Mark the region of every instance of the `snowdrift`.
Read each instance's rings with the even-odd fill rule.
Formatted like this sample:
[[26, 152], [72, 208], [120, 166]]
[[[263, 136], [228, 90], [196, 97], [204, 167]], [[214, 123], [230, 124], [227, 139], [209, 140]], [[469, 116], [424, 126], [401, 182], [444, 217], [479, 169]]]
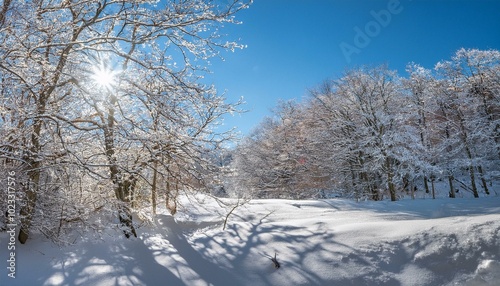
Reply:
[[[174, 218], [166, 213], [158, 215], [152, 226], [138, 228], [138, 239], [124, 239], [118, 232], [103, 235], [102, 239], [93, 241], [80, 241], [72, 245], [60, 248], [41, 238], [34, 239], [25, 245], [18, 244], [16, 250], [16, 279], [9, 278], [5, 269], [0, 277], [0, 285], [274, 285], [500, 285], [500, 197], [475, 199], [448, 199], [389, 202], [366, 202], [358, 203], [342, 199], [301, 201], [277, 200], [253, 200], [235, 210], [230, 216], [226, 229], [222, 230], [225, 211], [210, 199], [206, 199], [202, 207], [184, 206], [194, 212]], [[7, 235], [4, 231], [0, 236], [2, 243], [0, 255], [4, 261], [8, 259]], [[276, 269], [270, 258], [276, 254], [282, 268]]]

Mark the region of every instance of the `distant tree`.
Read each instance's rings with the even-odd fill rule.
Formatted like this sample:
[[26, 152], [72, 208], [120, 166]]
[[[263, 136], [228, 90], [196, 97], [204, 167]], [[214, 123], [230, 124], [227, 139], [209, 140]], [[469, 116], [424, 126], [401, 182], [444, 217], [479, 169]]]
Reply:
[[312, 178], [310, 144], [305, 123], [303, 109], [300, 105], [292, 101], [278, 103], [278, 107], [274, 110], [274, 115], [265, 119], [237, 148], [234, 157], [235, 179], [241, 184], [251, 189], [260, 197], [285, 197], [298, 198], [315, 189], [315, 183]]

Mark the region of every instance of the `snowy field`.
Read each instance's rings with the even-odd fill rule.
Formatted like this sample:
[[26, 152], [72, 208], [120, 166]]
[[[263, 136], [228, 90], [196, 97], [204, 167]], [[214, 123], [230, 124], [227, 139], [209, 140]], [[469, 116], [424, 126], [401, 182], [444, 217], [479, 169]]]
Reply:
[[[161, 213], [152, 225], [139, 227], [137, 239], [127, 240], [117, 232], [112, 236], [104, 233], [102, 239], [83, 241], [61, 248], [39, 237], [17, 247], [16, 279], [9, 278], [5, 266], [0, 277], [0, 285], [274, 285], [500, 285], [500, 197], [476, 199], [405, 200], [397, 202], [355, 202], [341, 199], [292, 201], [286, 200], [253, 200], [235, 210], [229, 218], [226, 230], [221, 230], [226, 210], [221, 209], [209, 199], [205, 200], [204, 208], [193, 208], [195, 215], [180, 214], [177, 218]], [[2, 231], [0, 255], [4, 261], [8, 259], [7, 234]], [[282, 267], [276, 270], [269, 257], [275, 254]]]

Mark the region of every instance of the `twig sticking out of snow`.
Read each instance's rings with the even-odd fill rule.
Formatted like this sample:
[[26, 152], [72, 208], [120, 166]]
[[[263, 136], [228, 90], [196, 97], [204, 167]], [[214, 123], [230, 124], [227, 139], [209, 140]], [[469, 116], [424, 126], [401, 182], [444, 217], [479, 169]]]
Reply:
[[272, 257], [270, 257], [271, 261], [274, 263], [274, 267], [277, 269], [281, 268], [280, 267], [280, 264], [277, 260], [276, 256], [276, 252], [274, 258]]
[[225, 218], [223, 226], [223, 230], [225, 230], [229, 216], [231, 215], [236, 208], [240, 206], [240, 204], [239, 199], [237, 203], [230, 211], [229, 211]]

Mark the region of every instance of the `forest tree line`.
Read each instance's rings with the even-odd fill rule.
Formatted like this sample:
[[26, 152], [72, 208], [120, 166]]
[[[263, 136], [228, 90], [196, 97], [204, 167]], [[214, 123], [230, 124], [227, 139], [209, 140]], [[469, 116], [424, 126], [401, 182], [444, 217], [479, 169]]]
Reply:
[[250, 135], [245, 137], [232, 154], [234, 173], [227, 182], [256, 197], [276, 197], [297, 198], [324, 197], [331, 191], [354, 198], [379, 200], [385, 197], [395, 200], [404, 195], [413, 196], [420, 191], [436, 197], [436, 181], [446, 182], [448, 195], [454, 198], [458, 189], [475, 197], [496, 193], [493, 187], [500, 177], [500, 52], [495, 50], [460, 49], [451, 59], [437, 63], [433, 71], [412, 63], [407, 65], [407, 75], [403, 77], [383, 66], [348, 70], [340, 79], [328, 80], [318, 87], [310, 91], [310, 96], [303, 102], [281, 101], [275, 109], [273, 116], [266, 118]]

